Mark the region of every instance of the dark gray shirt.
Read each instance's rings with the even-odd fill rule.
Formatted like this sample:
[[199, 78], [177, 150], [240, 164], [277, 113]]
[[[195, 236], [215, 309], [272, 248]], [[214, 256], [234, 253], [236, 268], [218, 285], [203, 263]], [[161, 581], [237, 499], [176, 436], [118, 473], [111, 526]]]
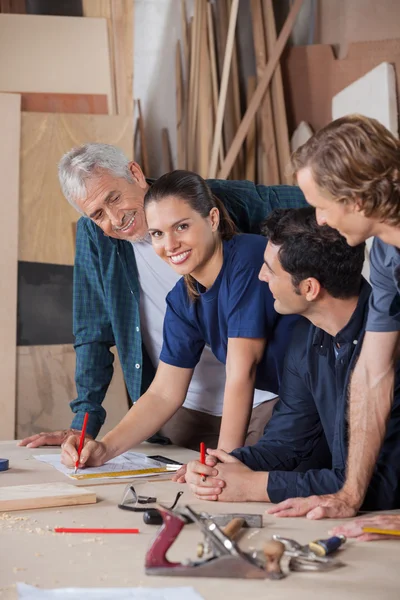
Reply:
[[366, 330], [374, 332], [383, 332], [400, 331], [400, 250], [394, 246], [389, 245], [375, 237], [370, 255], [370, 278], [372, 290]]

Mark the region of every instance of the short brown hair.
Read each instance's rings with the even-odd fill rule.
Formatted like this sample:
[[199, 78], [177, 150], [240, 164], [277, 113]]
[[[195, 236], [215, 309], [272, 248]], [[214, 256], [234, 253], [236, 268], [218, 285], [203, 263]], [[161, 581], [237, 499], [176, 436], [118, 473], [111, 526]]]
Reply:
[[375, 218], [390, 225], [400, 225], [400, 142], [377, 120], [356, 114], [337, 119], [319, 131], [293, 154], [291, 160], [291, 173], [294, 179], [301, 169], [307, 167], [311, 169], [315, 182], [321, 190], [329, 193], [333, 200], [344, 202], [358, 199], [366, 217]]

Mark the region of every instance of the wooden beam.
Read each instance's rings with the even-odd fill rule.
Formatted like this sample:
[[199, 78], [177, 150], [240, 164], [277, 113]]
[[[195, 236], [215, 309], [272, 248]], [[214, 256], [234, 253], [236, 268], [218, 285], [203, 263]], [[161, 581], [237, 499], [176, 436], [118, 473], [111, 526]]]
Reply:
[[203, 178], [207, 178], [210, 160], [213, 126], [212, 88], [211, 81], [211, 70], [208, 40], [207, 11], [207, 3], [202, 3], [202, 21], [200, 43], [200, 56], [199, 87], [201, 91], [199, 94], [197, 129], [197, 156], [198, 158], [197, 171]]
[[202, 14], [201, 5], [202, 0], [196, 0], [195, 5], [195, 14], [192, 22], [191, 33], [190, 68], [188, 103], [188, 127], [187, 155], [188, 157], [187, 166], [189, 170], [195, 169], [195, 144], [198, 102], [198, 83], [199, 77], [200, 45], [201, 17]]
[[[290, 159], [290, 147], [283, 85], [281, 68], [280, 64], [278, 64], [272, 77], [271, 86], [272, 103], [276, 136], [276, 142], [278, 154], [278, 163], [279, 167], [280, 183], [285, 183], [285, 171]], [[270, 55], [273, 51], [277, 39], [274, 12], [272, 0], [263, 0], [263, 7], [264, 27], [267, 46], [267, 54]]]
[[[207, 6], [207, 15], [208, 37], [210, 59], [212, 92], [213, 108], [213, 128], [215, 125], [216, 117], [218, 106], [218, 78], [216, 58], [216, 52], [213, 17], [211, 4], [208, 1]], [[219, 157], [220, 165], [222, 165], [224, 157], [224, 147], [223, 136], [221, 139], [219, 150]]]
[[285, 46], [294, 26], [298, 14], [304, 1], [302, 0], [294, 0], [288, 16], [278, 38], [273, 51], [270, 56], [269, 60], [261, 80], [258, 84], [256, 90], [243, 118], [220, 171], [218, 177], [225, 180], [229, 174], [246, 137], [252, 122], [267, 89]]
[[[217, 113], [211, 157], [209, 172], [209, 178], [215, 178], [217, 170], [217, 166], [219, 147], [221, 141], [223, 120], [230, 69], [234, 40], [237, 17], [239, 2], [239, 0], [233, 0], [229, 23], [227, 40], [224, 59]], [[237, 157], [238, 151], [235, 157]]]

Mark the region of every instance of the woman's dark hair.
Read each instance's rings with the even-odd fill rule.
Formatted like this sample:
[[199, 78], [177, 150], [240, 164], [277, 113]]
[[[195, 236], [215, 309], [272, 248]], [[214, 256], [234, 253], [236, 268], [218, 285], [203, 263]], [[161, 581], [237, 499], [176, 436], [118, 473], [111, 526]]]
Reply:
[[[204, 179], [199, 175], [193, 172], [182, 170], [175, 170], [160, 177], [149, 189], [144, 198], [144, 205], [145, 209], [151, 202], [158, 202], [169, 196], [181, 199], [204, 218], [208, 216], [213, 207], [218, 209], [220, 218], [218, 230], [221, 240], [230, 240], [237, 232], [235, 225], [227, 210], [221, 201], [214, 195]], [[189, 296], [194, 300], [199, 296], [199, 294], [195, 280], [191, 275], [185, 275], [184, 278]]]
[[278, 256], [283, 269], [290, 274], [295, 289], [298, 294], [300, 282], [309, 277], [317, 279], [321, 285], [331, 296], [341, 299], [345, 299], [357, 296], [360, 290], [362, 275], [361, 276], [365, 255], [365, 242], [353, 247], [348, 245], [344, 237], [336, 230], [326, 225], [320, 227], [316, 220], [314, 208], [308, 207], [296, 209], [275, 209], [262, 224], [262, 231], [272, 244], [279, 246]]

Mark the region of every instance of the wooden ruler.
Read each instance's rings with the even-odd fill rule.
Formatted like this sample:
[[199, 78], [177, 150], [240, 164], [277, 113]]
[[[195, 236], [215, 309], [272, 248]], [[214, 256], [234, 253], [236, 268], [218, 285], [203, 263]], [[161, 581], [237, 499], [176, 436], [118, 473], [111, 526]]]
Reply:
[[75, 473], [69, 476], [77, 480], [82, 480], [99, 478], [120, 477], [125, 477], [158, 473], [173, 472], [173, 470], [165, 467], [158, 468], [154, 468], [142, 469], [127, 471], [120, 471], [96, 473], [84, 473], [75, 475]]

